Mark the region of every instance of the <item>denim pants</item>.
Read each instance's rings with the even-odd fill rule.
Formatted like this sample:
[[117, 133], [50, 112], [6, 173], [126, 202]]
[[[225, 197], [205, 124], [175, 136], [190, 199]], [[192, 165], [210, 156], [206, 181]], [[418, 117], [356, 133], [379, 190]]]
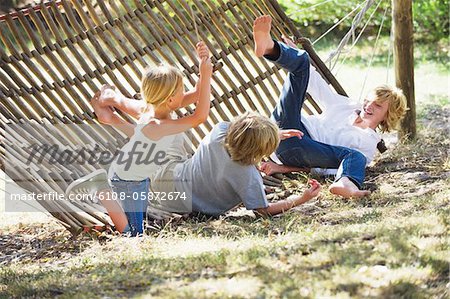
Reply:
[[361, 152], [348, 148], [340, 146], [334, 146], [316, 141], [312, 139], [302, 122], [300, 112], [303, 105], [309, 80], [310, 68], [310, 63], [308, 54], [302, 50], [290, 47], [280, 42], [275, 42], [275, 47], [279, 47], [280, 55], [276, 57], [265, 56], [265, 58], [288, 71], [281, 93], [279, 102], [272, 113], [272, 117], [278, 124], [281, 129], [297, 129], [303, 132], [305, 136], [301, 139], [294, 137], [281, 141], [276, 153], [281, 162], [286, 165], [295, 167], [324, 168], [338, 169], [336, 180], [344, 176], [347, 177], [361, 188], [365, 175], [366, 158]]
[[121, 179], [115, 174], [111, 180], [112, 189], [117, 200], [121, 202], [124, 211], [127, 217], [130, 230], [132, 236], [142, 235], [144, 230], [144, 221], [148, 204], [148, 194], [150, 187], [150, 181], [148, 178], [141, 181], [129, 181]]

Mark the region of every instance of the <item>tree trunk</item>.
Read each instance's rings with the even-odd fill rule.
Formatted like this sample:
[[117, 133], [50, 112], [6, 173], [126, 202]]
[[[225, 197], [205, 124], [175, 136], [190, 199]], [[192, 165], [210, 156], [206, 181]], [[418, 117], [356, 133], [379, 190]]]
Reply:
[[399, 132], [399, 137], [403, 139], [412, 140], [416, 138], [416, 112], [415, 103], [414, 80], [414, 66], [413, 43], [413, 27], [412, 4], [412, 0], [392, 0], [393, 6], [394, 46], [394, 56], [396, 83], [397, 87], [402, 89], [407, 99], [409, 109], [404, 119], [401, 124], [401, 128]]

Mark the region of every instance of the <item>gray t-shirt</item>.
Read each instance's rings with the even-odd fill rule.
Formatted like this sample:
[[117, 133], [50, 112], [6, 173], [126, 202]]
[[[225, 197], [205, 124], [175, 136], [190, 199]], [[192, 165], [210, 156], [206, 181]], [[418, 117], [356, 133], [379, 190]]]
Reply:
[[242, 202], [248, 210], [251, 210], [268, 207], [268, 204], [265, 193], [262, 178], [255, 165], [242, 165], [232, 160], [225, 148], [224, 142], [230, 123], [223, 122], [216, 125], [208, 136], [203, 139], [199, 147], [193, 157], [176, 166], [174, 170], [175, 189], [179, 192], [185, 192], [192, 195], [192, 211], [216, 216], [225, 213]]

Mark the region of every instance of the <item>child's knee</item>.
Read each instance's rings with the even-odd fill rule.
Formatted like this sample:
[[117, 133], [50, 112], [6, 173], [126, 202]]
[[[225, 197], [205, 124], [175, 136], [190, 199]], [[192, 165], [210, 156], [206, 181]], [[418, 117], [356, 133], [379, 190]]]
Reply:
[[309, 61], [309, 57], [310, 57], [308, 52], [304, 50], [301, 51], [303, 51], [302, 55], [303, 59], [304, 59]]
[[367, 161], [367, 159], [365, 155], [360, 152], [356, 150], [353, 150], [353, 155], [354, 159], [356, 159], [362, 164], [366, 165]]
[[306, 51], [302, 50], [298, 50], [298, 55], [297, 53], [299, 63], [299, 67], [302, 71], [303, 72], [309, 72], [310, 62], [309, 55]]
[[308, 52], [307, 52], [304, 50], [299, 50], [299, 55], [302, 61], [306, 63], [306, 61], [309, 65], [309, 56]]
[[95, 111], [97, 116], [97, 119], [102, 123], [108, 124], [112, 121], [113, 117], [113, 113], [109, 111], [104, 111], [107, 109], [101, 109], [101, 111]]

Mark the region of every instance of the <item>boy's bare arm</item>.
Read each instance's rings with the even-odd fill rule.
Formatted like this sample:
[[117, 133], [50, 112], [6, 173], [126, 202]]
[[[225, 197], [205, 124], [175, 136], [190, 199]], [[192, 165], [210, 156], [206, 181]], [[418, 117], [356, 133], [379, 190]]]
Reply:
[[310, 168], [303, 168], [291, 166], [277, 164], [271, 161], [267, 161], [269, 162], [262, 162], [259, 168], [260, 171], [265, 173], [267, 175], [271, 175], [276, 173], [280, 173], [301, 172], [310, 172]]
[[256, 213], [265, 216], [272, 216], [283, 213], [310, 200], [318, 195], [321, 189], [320, 184], [315, 180], [310, 180], [310, 184], [313, 185], [301, 195], [293, 195], [288, 198], [284, 200], [273, 203], [269, 203], [269, 207], [255, 210]]

